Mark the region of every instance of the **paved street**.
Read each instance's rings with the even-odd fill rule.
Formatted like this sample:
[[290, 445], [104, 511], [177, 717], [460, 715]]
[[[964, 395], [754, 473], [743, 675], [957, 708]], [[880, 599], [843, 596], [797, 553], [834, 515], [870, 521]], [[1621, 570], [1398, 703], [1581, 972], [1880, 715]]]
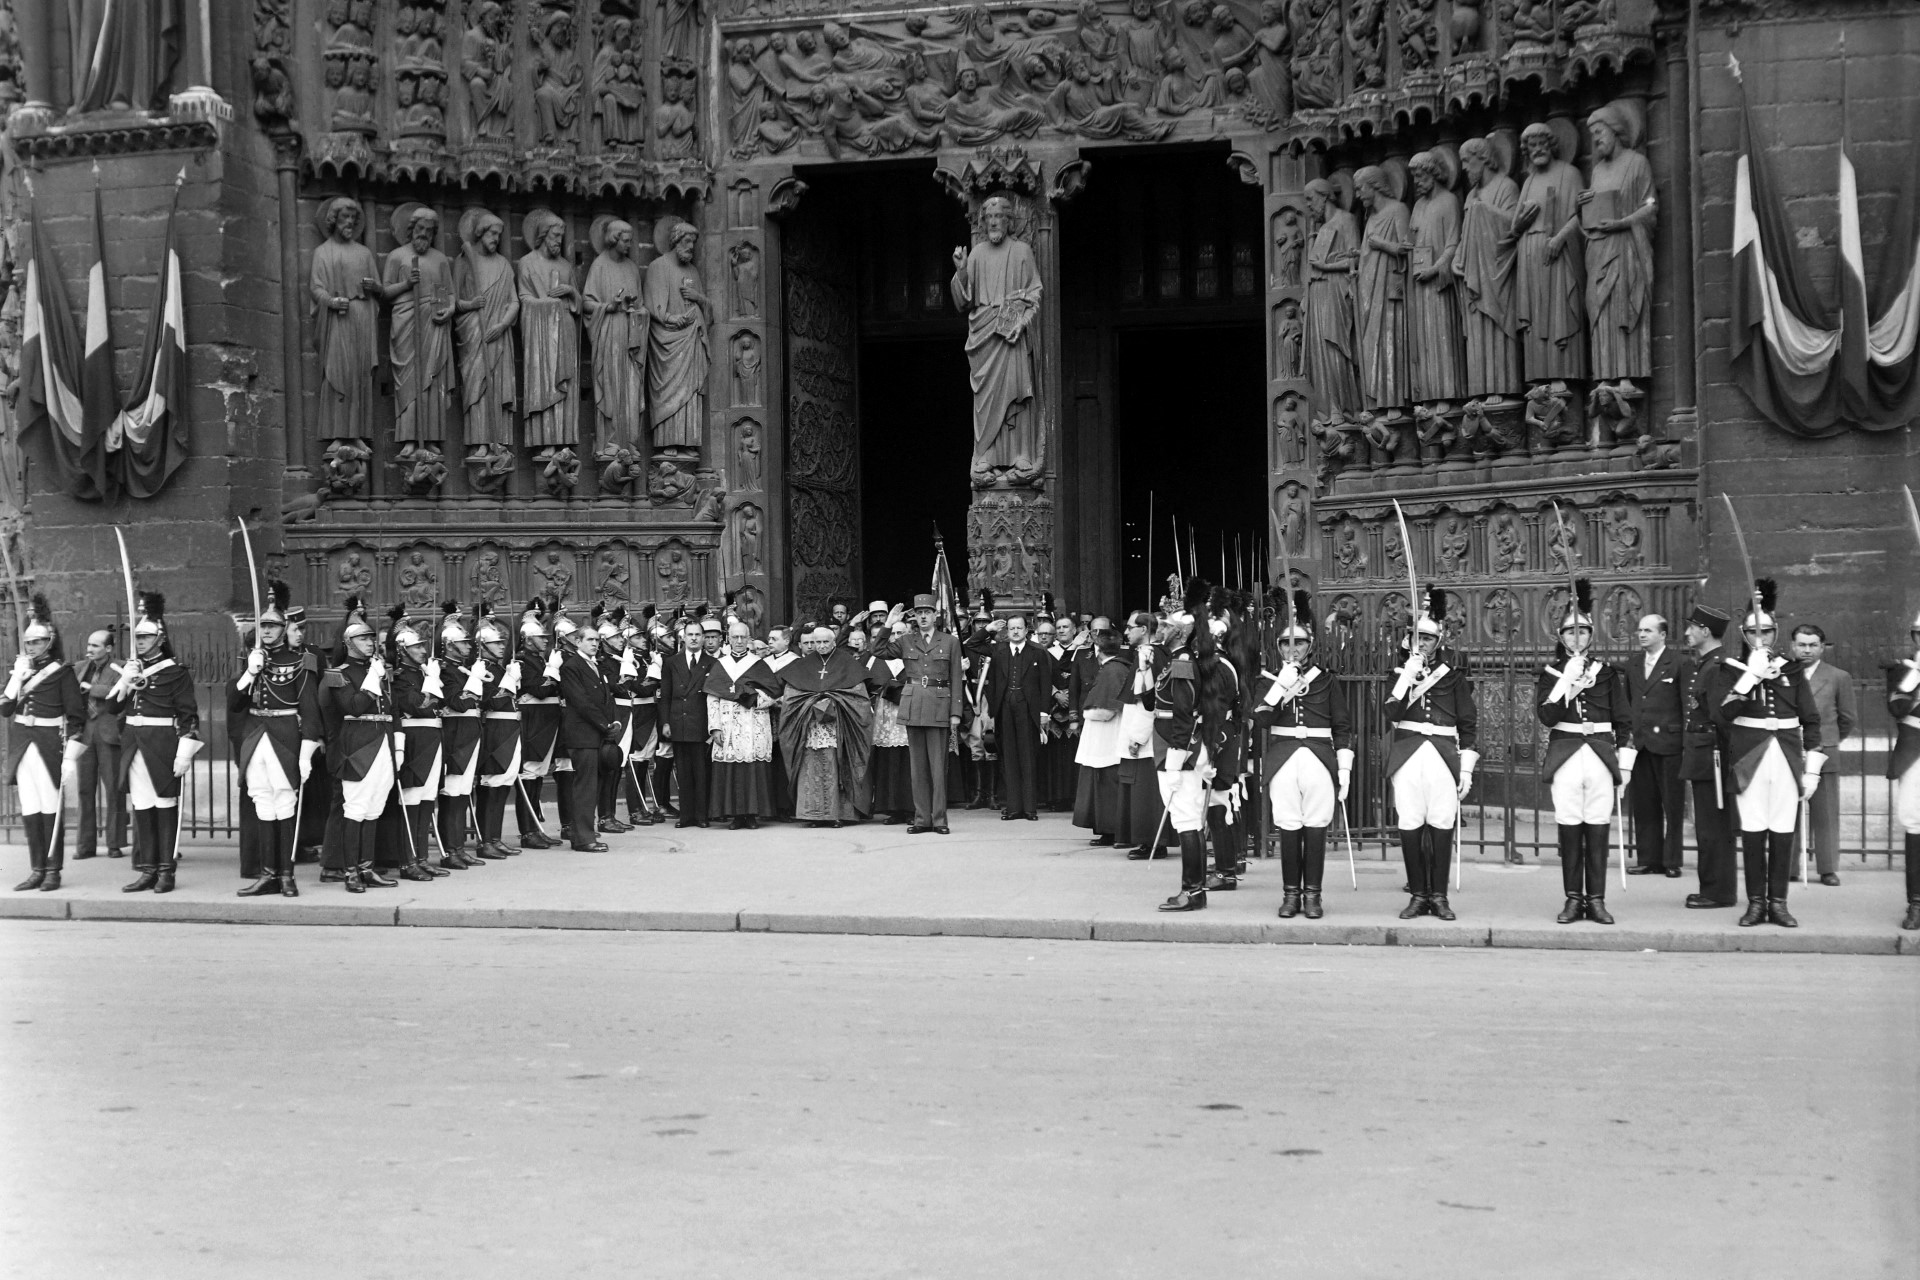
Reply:
[[0, 987], [9, 1024], [0, 1063], [0, 1264], [7, 1276], [355, 1277], [752, 1276], [1909, 1277], [1920, 1232], [1919, 974], [1888, 958], [1319, 947], [1213, 947], [1020, 940], [448, 929], [362, 929], [0, 921]]

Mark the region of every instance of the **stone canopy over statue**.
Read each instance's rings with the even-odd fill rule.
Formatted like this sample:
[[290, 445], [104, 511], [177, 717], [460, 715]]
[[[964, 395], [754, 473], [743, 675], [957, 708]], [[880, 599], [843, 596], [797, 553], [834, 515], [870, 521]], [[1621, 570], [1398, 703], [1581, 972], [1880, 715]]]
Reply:
[[1040, 273], [1030, 245], [1011, 236], [1013, 201], [1002, 195], [987, 198], [981, 210], [987, 239], [967, 249], [955, 248], [951, 290], [956, 306], [968, 316], [967, 352], [973, 400], [974, 445], [971, 475], [976, 489], [996, 484], [1027, 485], [1038, 479], [1044, 470], [1045, 449], [1035, 405], [1036, 378], [1032, 327], [1039, 313], [1042, 290]]

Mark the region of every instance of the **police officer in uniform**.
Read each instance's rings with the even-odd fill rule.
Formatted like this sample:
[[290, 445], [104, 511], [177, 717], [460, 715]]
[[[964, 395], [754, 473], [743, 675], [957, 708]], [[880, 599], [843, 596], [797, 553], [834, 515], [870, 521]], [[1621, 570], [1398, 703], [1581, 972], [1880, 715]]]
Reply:
[[1536, 675], [1537, 716], [1550, 732], [1543, 768], [1550, 778], [1566, 900], [1556, 922], [1568, 925], [1584, 918], [1606, 926], [1615, 923], [1605, 904], [1609, 840], [1619, 787], [1634, 767], [1631, 711], [1624, 672], [1590, 655], [1594, 634], [1591, 584], [1579, 578], [1561, 626], [1554, 658]]
[[135, 655], [125, 666], [111, 699], [124, 714], [126, 732], [121, 776], [133, 811], [136, 880], [122, 887], [124, 892], [171, 892], [175, 886], [181, 780], [200, 748], [198, 709], [191, 674], [174, 658], [164, 620], [164, 596], [148, 591], [140, 596], [141, 616], [134, 626]]
[[472, 856], [459, 848], [446, 849], [441, 866], [452, 869], [470, 869], [520, 852], [503, 844], [504, 809], [521, 775], [521, 713], [517, 701], [523, 665], [509, 654], [510, 634], [483, 603], [478, 609], [474, 634], [478, 652], [464, 686], [477, 696], [481, 713], [481, 737], [477, 766], [478, 843]]
[[1895, 744], [1889, 761], [1888, 776], [1894, 780], [1894, 820], [1904, 833], [1905, 879], [1907, 910], [1901, 926], [1903, 930], [1920, 930], [1920, 617], [1915, 618], [1908, 633], [1916, 654], [1893, 665], [1888, 672], [1888, 710], [1898, 729]]
[[1755, 584], [1754, 603], [1741, 625], [1746, 650], [1740, 659], [1724, 661], [1712, 693], [1713, 713], [1727, 741], [1728, 790], [1732, 792], [1741, 832], [1742, 858], [1749, 907], [1737, 923], [1746, 928], [1770, 921], [1788, 929], [1798, 925], [1786, 906], [1799, 804], [1816, 789], [1824, 762], [1818, 713], [1800, 661], [1772, 652], [1777, 639], [1774, 580], [1760, 577]]
[[419, 625], [396, 606], [389, 634], [389, 686], [395, 722], [395, 763], [400, 821], [404, 824], [404, 861], [399, 870], [400, 878], [423, 883], [451, 872], [430, 866], [436, 815], [444, 770], [444, 745], [440, 708], [445, 692], [440, 660], [429, 656], [429, 640]]
[[242, 866], [256, 877], [254, 884], [237, 891], [238, 896], [299, 895], [294, 870], [297, 847], [297, 819], [303, 787], [323, 737], [319, 706], [320, 669], [314, 656], [287, 643], [288, 588], [284, 581], [269, 582], [271, 602], [255, 622], [255, 644], [228, 692], [229, 733], [237, 739], [235, 763], [256, 819], [243, 834]]
[[1279, 833], [1283, 878], [1283, 900], [1277, 915], [1284, 919], [1303, 914], [1310, 920], [1323, 917], [1322, 890], [1328, 836], [1337, 804], [1344, 803], [1349, 789], [1354, 757], [1348, 702], [1336, 676], [1313, 662], [1315, 623], [1308, 591], [1296, 590], [1278, 638], [1278, 672], [1262, 672], [1254, 688], [1253, 725], [1264, 741], [1263, 788]]
[[21, 634], [21, 646], [0, 699], [0, 717], [12, 718], [11, 746], [8, 775], [17, 786], [30, 857], [30, 877], [14, 887], [18, 891], [60, 889], [65, 840], [60, 828], [63, 812], [63, 788], [66, 775], [74, 773], [85, 746], [86, 702], [74, 671], [65, 663], [59, 636], [46, 596], [34, 593], [29, 618]]
[[322, 676], [322, 713], [327, 732], [329, 767], [340, 788], [341, 826], [339, 845], [329, 847], [330, 873], [338, 875], [348, 892], [360, 893], [371, 887], [393, 887], [397, 882], [382, 875], [375, 867], [378, 823], [387, 806], [396, 776], [391, 742], [394, 720], [388, 669], [376, 650], [376, 636], [357, 595], [349, 598], [335, 665]]
[[1691, 787], [1699, 892], [1687, 895], [1684, 905], [1690, 909], [1729, 908], [1737, 904], [1735, 858], [1722, 769], [1724, 742], [1713, 714], [1710, 691], [1723, 665], [1722, 639], [1731, 620], [1728, 615], [1697, 603], [1687, 615], [1685, 634], [1692, 654], [1680, 677], [1684, 683], [1681, 776]]
[[914, 815], [907, 834], [948, 834], [947, 795], [949, 745], [956, 741], [961, 721], [959, 700], [964, 683], [964, 665], [960, 642], [954, 635], [936, 629], [936, 603], [933, 595], [925, 593], [914, 596], [912, 603], [914, 627], [899, 643], [901, 692], [898, 716], [907, 733]]
[[[475, 786], [480, 759], [483, 724], [480, 702], [485, 689], [486, 669], [476, 656], [472, 631], [457, 601], [445, 601], [437, 638], [436, 658], [442, 690], [440, 706], [442, 769], [436, 819], [440, 857], [438, 864], [429, 863], [429, 871], [452, 871], [447, 864], [457, 850], [464, 855], [468, 839], [469, 819], [473, 819], [475, 841], [479, 840]], [[423, 847], [421, 855], [431, 860], [431, 852]]]
[[1470, 679], [1456, 664], [1458, 657], [1440, 649], [1446, 603], [1443, 591], [1431, 587], [1415, 627], [1416, 639], [1384, 706], [1384, 718], [1393, 726], [1386, 768], [1392, 783], [1411, 900], [1399, 917], [1408, 920], [1428, 913], [1448, 922], [1456, 918], [1448, 901], [1447, 882], [1460, 804], [1470, 789], [1478, 755], [1476, 751], [1477, 715]]

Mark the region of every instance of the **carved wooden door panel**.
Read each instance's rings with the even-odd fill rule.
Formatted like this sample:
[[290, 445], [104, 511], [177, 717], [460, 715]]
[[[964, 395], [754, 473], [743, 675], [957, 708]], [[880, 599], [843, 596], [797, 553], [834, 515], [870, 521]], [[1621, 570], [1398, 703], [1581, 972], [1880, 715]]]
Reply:
[[856, 260], [849, 222], [828, 217], [823, 206], [810, 212], [803, 206], [791, 219], [782, 242], [787, 327], [785, 377], [788, 410], [786, 471], [795, 620], [827, 618], [829, 598], [854, 596], [861, 534], [857, 366]]

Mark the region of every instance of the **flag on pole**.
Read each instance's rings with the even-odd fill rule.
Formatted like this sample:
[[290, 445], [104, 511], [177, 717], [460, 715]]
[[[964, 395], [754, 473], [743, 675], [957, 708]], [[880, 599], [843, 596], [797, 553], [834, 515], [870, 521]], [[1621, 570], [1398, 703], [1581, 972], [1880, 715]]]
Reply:
[[[1861, 283], [1859, 313], [1864, 336], [1864, 360], [1857, 375], [1855, 412], [1862, 426], [1882, 429], [1906, 425], [1920, 415], [1920, 284], [1920, 213], [1914, 206], [1920, 198], [1920, 164], [1903, 164], [1902, 192], [1887, 212], [1886, 242], [1870, 295]], [[1843, 259], [1850, 251], [1853, 260], [1843, 267], [1843, 291], [1854, 277], [1865, 280], [1859, 265], [1859, 212], [1852, 191], [1852, 171], [1843, 128], [1841, 213]], [[1920, 138], [1920, 107], [1916, 109], [1904, 136]], [[1854, 314], [1848, 313], [1848, 326], [1855, 324]]]
[[109, 472], [107, 453], [119, 447], [116, 419], [120, 405], [115, 386], [110, 321], [105, 280], [104, 231], [99, 165], [93, 165], [93, 244], [88, 276], [83, 362], [81, 369], [81, 394], [83, 406], [83, 449], [81, 464], [94, 487], [105, 497], [112, 497], [118, 482]]
[[86, 439], [85, 410], [80, 392], [83, 348], [56, 253], [40, 221], [37, 205], [29, 186], [29, 227], [31, 242], [23, 300], [21, 369], [21, 433], [46, 424], [56, 467], [69, 492], [84, 500], [97, 501], [104, 496], [85, 470]]
[[948, 632], [956, 631], [957, 604], [943, 541], [936, 529], [934, 537], [936, 553], [931, 586], [939, 616]]
[[180, 263], [174, 237], [180, 190], [185, 178], [184, 165], [178, 175], [165, 229], [158, 284], [139, 366], [140, 380], [117, 421], [120, 482], [134, 498], [147, 498], [157, 493], [186, 458], [190, 434], [184, 402], [188, 387], [187, 359]]

